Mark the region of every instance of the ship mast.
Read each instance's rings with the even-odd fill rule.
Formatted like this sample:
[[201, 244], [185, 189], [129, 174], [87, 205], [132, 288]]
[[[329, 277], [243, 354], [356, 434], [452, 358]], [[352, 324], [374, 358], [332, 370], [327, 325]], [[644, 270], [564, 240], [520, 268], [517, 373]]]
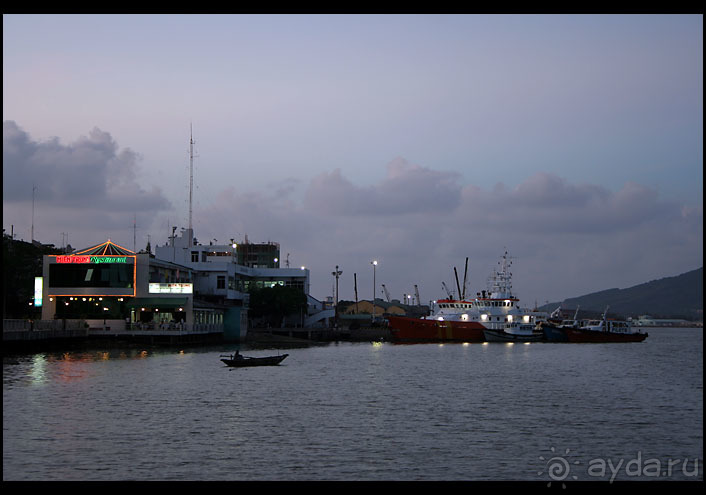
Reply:
[[495, 298], [505, 298], [512, 297], [511, 273], [508, 271], [512, 263], [506, 250], [502, 258], [498, 263], [501, 267], [499, 271], [495, 271], [491, 277], [491, 285], [490, 290]]

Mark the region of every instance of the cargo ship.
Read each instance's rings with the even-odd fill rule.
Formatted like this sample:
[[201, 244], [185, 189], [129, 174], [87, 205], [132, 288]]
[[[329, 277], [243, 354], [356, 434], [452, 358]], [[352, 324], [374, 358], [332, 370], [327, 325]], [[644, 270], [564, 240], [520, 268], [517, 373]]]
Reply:
[[[533, 325], [547, 318], [546, 314], [519, 307], [519, 298], [513, 296], [512, 289], [510, 267], [512, 263], [506, 251], [498, 263], [499, 267], [490, 277], [490, 287], [478, 293], [476, 298], [450, 298], [438, 300], [434, 314], [419, 318], [400, 316], [388, 316], [388, 325], [393, 341], [400, 342], [466, 342], [470, 343], [486, 341], [485, 330], [503, 331], [507, 327], [514, 324]], [[459, 288], [459, 294], [464, 295]]]

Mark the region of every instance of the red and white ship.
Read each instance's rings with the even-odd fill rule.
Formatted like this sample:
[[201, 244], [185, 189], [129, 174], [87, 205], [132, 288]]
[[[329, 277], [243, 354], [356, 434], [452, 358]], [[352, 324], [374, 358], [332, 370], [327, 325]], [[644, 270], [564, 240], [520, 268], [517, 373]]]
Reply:
[[513, 295], [512, 291], [510, 267], [511, 262], [506, 251], [499, 263], [499, 268], [491, 275], [489, 290], [480, 292], [475, 298], [443, 299], [437, 301], [437, 309], [433, 315], [419, 318], [399, 316], [388, 316], [388, 324], [393, 340], [400, 342], [486, 342], [484, 330], [494, 330], [503, 331], [514, 324], [533, 325], [546, 318], [546, 314], [520, 307], [518, 298]]

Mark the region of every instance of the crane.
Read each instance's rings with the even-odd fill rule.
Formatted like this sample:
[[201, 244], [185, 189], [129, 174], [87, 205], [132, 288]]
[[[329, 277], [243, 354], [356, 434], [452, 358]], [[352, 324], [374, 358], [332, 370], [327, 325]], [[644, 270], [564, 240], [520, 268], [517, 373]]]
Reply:
[[449, 299], [454, 299], [452, 292], [449, 290], [445, 283], [445, 282], [442, 281], [442, 286], [445, 291], [447, 294]]
[[385, 285], [386, 284], [381, 284], [387, 301], [389, 304], [390, 300], [390, 296], [388, 291]]

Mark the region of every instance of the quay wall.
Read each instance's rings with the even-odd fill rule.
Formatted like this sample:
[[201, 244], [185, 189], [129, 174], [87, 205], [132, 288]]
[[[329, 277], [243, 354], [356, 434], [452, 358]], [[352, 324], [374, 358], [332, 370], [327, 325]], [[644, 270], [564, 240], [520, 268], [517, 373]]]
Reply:
[[191, 325], [187, 328], [154, 328], [144, 329], [126, 325], [124, 321], [116, 320], [3, 320], [2, 346], [9, 349], [34, 347], [46, 345], [75, 344], [94, 342], [144, 343], [149, 344], [191, 344], [218, 343], [224, 339], [223, 325]]

